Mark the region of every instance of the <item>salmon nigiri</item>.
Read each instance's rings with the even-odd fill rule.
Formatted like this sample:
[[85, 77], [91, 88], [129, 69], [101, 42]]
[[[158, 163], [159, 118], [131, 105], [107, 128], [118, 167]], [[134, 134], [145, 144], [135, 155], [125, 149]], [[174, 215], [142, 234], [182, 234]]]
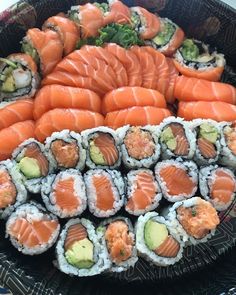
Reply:
[[106, 114], [105, 121], [105, 125], [110, 127], [114, 129], [116, 129], [123, 126], [128, 124], [136, 126], [155, 125], [161, 124], [159, 123], [165, 118], [171, 116], [171, 114], [169, 110], [161, 108], [151, 107], [153, 106], [140, 107], [136, 106], [138, 107], [134, 107], [118, 111], [111, 112]]
[[55, 85], [48, 85], [40, 89], [35, 98], [34, 103], [34, 116], [35, 120], [39, 119], [42, 115], [52, 109], [59, 108], [70, 108], [90, 110], [96, 112], [101, 112], [101, 100], [99, 96], [94, 92], [87, 89], [71, 87], [67, 86]]
[[111, 112], [120, 110], [136, 106], [152, 106], [162, 108], [166, 108], [166, 104], [164, 96], [156, 90], [139, 87], [121, 87], [110, 92], [105, 95], [103, 99], [102, 106], [102, 110], [104, 114]]
[[55, 131], [60, 131], [64, 129], [72, 130], [73, 131], [80, 132], [86, 129], [92, 128], [104, 125], [104, 119], [102, 115], [98, 113], [84, 110], [70, 109], [61, 109], [57, 108], [49, 111], [42, 116], [36, 123], [35, 134], [38, 140], [42, 142]]
[[174, 96], [180, 101], [220, 101], [233, 104], [236, 104], [236, 88], [233, 86], [225, 83], [208, 81], [201, 79], [185, 77], [186, 76], [179, 76], [176, 80], [174, 92]]
[[206, 119], [211, 119], [219, 122], [224, 121], [232, 121], [236, 120], [236, 106], [228, 103], [216, 101], [212, 102], [200, 101], [196, 101], [198, 102], [180, 102], [178, 106], [178, 116], [183, 118], [186, 120], [191, 120], [199, 118]]

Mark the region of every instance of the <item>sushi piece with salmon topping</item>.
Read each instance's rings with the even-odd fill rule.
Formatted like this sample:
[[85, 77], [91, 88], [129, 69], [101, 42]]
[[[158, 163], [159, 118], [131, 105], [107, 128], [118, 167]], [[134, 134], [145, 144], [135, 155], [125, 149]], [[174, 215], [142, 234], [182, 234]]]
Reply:
[[172, 265], [179, 261], [182, 258], [183, 254], [184, 243], [181, 240], [180, 236], [175, 231], [169, 224], [167, 220], [163, 217], [159, 216], [157, 212], [149, 212], [144, 215], [140, 216], [139, 217], [136, 224], [136, 244], [138, 255], [142, 257], [146, 260], [158, 266], [167, 266]]
[[60, 225], [56, 216], [47, 212], [44, 207], [39, 204], [35, 202], [31, 202], [22, 205], [17, 208], [15, 212], [11, 215], [7, 221], [6, 226], [6, 235], [10, 237], [10, 240], [12, 244], [16, 249], [24, 254], [29, 255], [37, 255], [42, 253], [48, 250], [56, 241], [59, 234], [60, 229]]
[[123, 179], [121, 174], [118, 170], [114, 170], [92, 169], [94, 170], [89, 170], [85, 173], [84, 178], [86, 187], [88, 202], [88, 206], [90, 211], [94, 216], [99, 217], [108, 217], [113, 215], [118, 212], [124, 203], [124, 191], [125, 187]]
[[48, 210], [54, 214], [61, 218], [65, 218], [74, 217], [82, 214], [86, 208], [87, 204], [87, 199], [86, 195], [85, 186], [81, 173], [77, 170], [73, 169], [69, 169], [56, 174], [51, 174], [44, 178], [42, 182], [41, 195], [45, 205]]
[[155, 167], [155, 176], [160, 186], [163, 196], [170, 202], [176, 202], [184, 200], [193, 197], [196, 192], [198, 188], [198, 170], [197, 166], [194, 162], [190, 161], [184, 161], [180, 159], [174, 160], [167, 160], [157, 163]]
[[201, 195], [215, 207], [217, 211], [223, 211], [227, 209], [232, 203], [235, 197], [236, 187], [236, 180], [234, 174], [231, 170], [224, 167], [220, 167], [217, 165], [211, 165], [200, 169], [199, 174], [199, 183], [200, 191]]
[[126, 177], [127, 187], [126, 193], [127, 197], [126, 201], [125, 210], [131, 214], [137, 216], [153, 210], [157, 208], [162, 197], [161, 191], [159, 186], [154, 176], [152, 171], [148, 169], [139, 169], [137, 170], [132, 170], [128, 173]]

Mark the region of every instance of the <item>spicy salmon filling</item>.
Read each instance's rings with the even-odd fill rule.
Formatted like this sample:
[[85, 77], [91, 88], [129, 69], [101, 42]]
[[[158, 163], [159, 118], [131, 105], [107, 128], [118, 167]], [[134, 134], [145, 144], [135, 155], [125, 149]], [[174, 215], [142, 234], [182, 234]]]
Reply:
[[8, 172], [3, 170], [1, 171], [0, 172], [0, 209], [6, 208], [6, 207], [15, 203], [17, 194], [16, 188], [12, 181], [11, 177], [8, 173]]

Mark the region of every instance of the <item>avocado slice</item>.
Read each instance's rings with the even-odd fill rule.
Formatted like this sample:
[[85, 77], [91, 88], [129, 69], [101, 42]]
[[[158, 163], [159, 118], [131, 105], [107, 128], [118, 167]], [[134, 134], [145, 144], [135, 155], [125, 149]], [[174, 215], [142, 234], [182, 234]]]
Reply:
[[169, 150], [174, 151], [177, 145], [177, 143], [176, 138], [175, 138], [173, 133], [170, 127], [168, 127], [164, 129], [161, 134], [161, 141], [167, 145], [168, 149], [171, 149]]
[[170, 23], [169, 22], [165, 22], [163, 28], [163, 30], [156, 36], [151, 40], [157, 45], [160, 46], [166, 45], [169, 41], [173, 35], [175, 31], [175, 27]]
[[38, 161], [35, 159], [27, 157], [25, 157], [21, 159], [18, 165], [19, 165], [19, 168], [21, 171], [28, 179], [41, 177], [41, 173], [40, 168], [38, 164]]
[[192, 61], [197, 61], [197, 59], [199, 56], [199, 49], [197, 45], [196, 45], [192, 39], [187, 39], [183, 42], [182, 46], [180, 50], [185, 60]]
[[72, 246], [65, 252], [65, 256], [68, 263], [76, 267], [81, 268], [87, 269], [92, 267], [94, 263], [93, 256], [93, 243], [88, 239], [86, 238], [84, 239], [76, 242], [72, 244]]
[[15, 83], [14, 79], [12, 75], [9, 76], [5, 78], [7, 79], [2, 83], [1, 88], [2, 91], [5, 92], [14, 92], [16, 90]]
[[168, 236], [168, 231], [166, 225], [159, 223], [153, 220], [148, 220], [144, 228], [144, 239], [147, 246], [150, 250], [154, 250], [158, 248], [165, 240]]
[[17, 64], [8, 59], [4, 58], [0, 58], [0, 61], [7, 64], [8, 65], [14, 69], [18, 68], [17, 67]]
[[216, 128], [212, 125], [207, 123], [204, 123], [200, 125], [200, 128], [199, 133], [200, 137], [205, 139], [214, 144], [216, 143], [218, 137], [218, 133]]
[[98, 147], [95, 145], [93, 140], [91, 140], [90, 143], [89, 151], [91, 160], [96, 164], [99, 165], [105, 165], [106, 163], [103, 155], [100, 151]]

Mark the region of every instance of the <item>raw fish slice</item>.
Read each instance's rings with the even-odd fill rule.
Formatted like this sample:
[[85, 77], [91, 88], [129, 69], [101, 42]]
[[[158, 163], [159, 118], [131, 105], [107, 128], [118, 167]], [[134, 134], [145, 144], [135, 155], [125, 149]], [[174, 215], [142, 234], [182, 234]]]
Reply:
[[96, 207], [100, 210], [105, 210], [103, 211], [111, 210], [113, 209], [115, 200], [114, 194], [112, 190], [112, 185], [109, 178], [103, 175], [99, 176], [93, 176], [92, 181], [94, 187], [96, 192], [95, 191], [96, 197]]
[[158, 248], [154, 250], [155, 253], [160, 256], [172, 258], [170, 257], [176, 257], [178, 253], [180, 248], [180, 244], [171, 236], [168, 236], [164, 241]]
[[131, 12], [130, 11], [129, 7], [125, 5], [122, 1], [116, 0], [111, 0], [113, 1], [109, 1], [109, 9], [110, 11], [104, 17], [104, 21], [105, 25], [112, 23], [116, 23], [123, 24], [130, 23]]
[[71, 247], [73, 243], [84, 239], [87, 238], [87, 231], [85, 227], [81, 224], [77, 223], [77, 224], [72, 225], [69, 227], [65, 241], [64, 247], [66, 251]]
[[169, 58], [166, 58], [166, 61], [168, 65], [169, 69], [169, 82], [165, 95], [167, 103], [172, 104], [175, 102], [174, 88], [175, 86], [177, 76], [178, 78], [179, 73], [175, 66], [173, 62], [173, 59]]

